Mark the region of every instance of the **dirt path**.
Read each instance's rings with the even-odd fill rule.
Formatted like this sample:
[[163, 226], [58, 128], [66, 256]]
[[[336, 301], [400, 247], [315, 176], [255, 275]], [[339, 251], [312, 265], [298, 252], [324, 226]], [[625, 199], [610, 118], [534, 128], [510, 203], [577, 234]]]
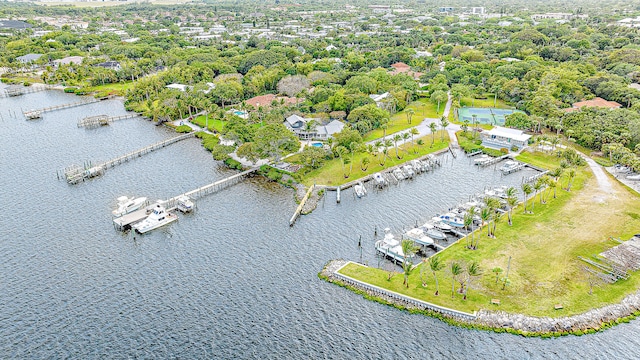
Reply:
[[603, 192], [609, 195], [615, 195], [615, 191], [608, 176], [605, 173], [602, 167], [593, 160], [583, 154], [583, 158], [584, 158], [594, 174], [598, 184], [599, 189]]

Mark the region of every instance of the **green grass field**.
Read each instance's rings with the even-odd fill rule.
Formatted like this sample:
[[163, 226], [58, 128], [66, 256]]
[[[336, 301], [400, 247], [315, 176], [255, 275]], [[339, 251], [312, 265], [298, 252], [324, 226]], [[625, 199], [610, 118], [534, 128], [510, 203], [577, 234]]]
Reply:
[[[442, 131], [436, 133], [434, 146], [431, 147], [432, 141], [431, 134], [423, 137], [424, 144], [420, 145], [408, 143], [398, 147], [398, 153], [403, 158], [397, 159], [394, 146], [388, 149], [388, 156], [382, 166], [379, 162], [380, 155], [375, 156], [367, 153], [359, 153], [354, 155], [353, 167], [348, 177], [345, 179], [341, 159], [333, 159], [328, 161], [319, 169], [313, 170], [303, 176], [302, 183], [308, 186], [315, 184], [320, 185], [337, 186], [383, 170], [385, 169], [445, 148], [449, 145], [448, 133], [444, 132], [444, 141], [441, 141]], [[370, 163], [365, 172], [360, 168], [361, 161], [365, 156], [370, 158]], [[287, 160], [294, 163], [298, 160], [298, 155], [295, 155]], [[349, 173], [350, 164], [345, 164], [345, 172]]]
[[[548, 193], [546, 204], [540, 204], [539, 197], [535, 199], [534, 214], [524, 214], [521, 204], [514, 212], [513, 226], [509, 226], [505, 217], [498, 225], [495, 238], [486, 237], [486, 229], [479, 230], [475, 236], [481, 236], [477, 250], [466, 249], [464, 239], [438, 254], [447, 265], [451, 261], [478, 262], [483, 270], [483, 275], [472, 284], [466, 301], [457, 293], [451, 296], [451, 276], [444, 270], [438, 273], [441, 295], [434, 296], [435, 283], [429, 271], [427, 279], [427, 289], [422, 288], [419, 266], [411, 273], [409, 289], [402, 286], [403, 274], [396, 274], [388, 281], [388, 271], [358, 266], [349, 266], [343, 270], [343, 274], [386, 288], [437, 304], [469, 312], [484, 309], [498, 310], [529, 315], [557, 317], [582, 313], [590, 309], [621, 301], [623, 297], [637, 290], [640, 285], [640, 275], [636, 272], [627, 280], [621, 280], [613, 284], [602, 284], [594, 289], [591, 296], [582, 263], [577, 256], [591, 257], [616, 244], [606, 239], [611, 236], [626, 239], [640, 230], [640, 200], [639, 195], [610, 178], [612, 191], [601, 190], [588, 167], [578, 171], [570, 192], [558, 188], [556, 200]], [[560, 161], [551, 155], [538, 153], [524, 153], [518, 160], [529, 161], [538, 166], [555, 167]], [[504, 291], [502, 281], [496, 282], [496, 275], [490, 271], [497, 266], [505, 270], [511, 256], [509, 284]], [[490, 305], [490, 299], [500, 299], [501, 305]], [[556, 304], [562, 304], [563, 310], [554, 310]], [[567, 179], [562, 179], [562, 184], [566, 187]]]
[[[425, 97], [413, 102], [402, 111], [393, 115], [387, 125], [386, 136], [420, 124], [424, 118], [439, 118], [441, 115], [445, 105], [441, 103], [440, 115], [437, 114], [437, 105], [430, 102]], [[385, 132], [381, 129], [376, 129], [364, 135], [364, 141], [366, 142], [381, 138], [382, 138]], [[413, 114], [411, 125], [408, 122], [406, 113], [407, 109], [413, 109], [415, 113]]]

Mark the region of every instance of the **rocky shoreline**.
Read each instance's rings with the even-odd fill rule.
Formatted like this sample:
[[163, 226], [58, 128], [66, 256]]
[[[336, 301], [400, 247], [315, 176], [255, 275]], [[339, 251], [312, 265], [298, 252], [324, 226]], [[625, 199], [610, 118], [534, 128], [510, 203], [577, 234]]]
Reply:
[[348, 262], [344, 260], [333, 260], [328, 262], [318, 275], [325, 280], [353, 290], [368, 298], [399, 308], [439, 318], [453, 325], [499, 332], [507, 332], [527, 336], [551, 337], [571, 334], [578, 335], [600, 331], [622, 322], [626, 322], [640, 315], [640, 291], [628, 295], [621, 302], [590, 310], [582, 314], [557, 318], [528, 316], [523, 314], [516, 314], [500, 311], [480, 310], [473, 319], [431, 310], [426, 310], [412, 303], [387, 294], [365, 288], [356, 284], [347, 284], [334, 273]]

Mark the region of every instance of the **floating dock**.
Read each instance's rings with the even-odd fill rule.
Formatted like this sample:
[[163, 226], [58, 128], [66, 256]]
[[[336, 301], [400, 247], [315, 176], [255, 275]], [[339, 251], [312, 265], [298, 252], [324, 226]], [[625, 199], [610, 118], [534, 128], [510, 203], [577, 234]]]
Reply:
[[194, 132], [192, 132], [156, 143], [107, 161], [93, 166], [89, 163], [82, 167], [73, 165], [65, 169], [58, 173], [58, 179], [65, 178], [69, 184], [76, 184], [89, 178], [103, 175], [106, 170], [113, 167], [153, 151], [185, 139], [196, 136]]
[[141, 116], [138, 114], [124, 114], [126, 115], [115, 116], [101, 115], [86, 117], [79, 121], [78, 122], [77, 127], [93, 128], [97, 128], [102, 126], [106, 126], [115, 121], [135, 118]]

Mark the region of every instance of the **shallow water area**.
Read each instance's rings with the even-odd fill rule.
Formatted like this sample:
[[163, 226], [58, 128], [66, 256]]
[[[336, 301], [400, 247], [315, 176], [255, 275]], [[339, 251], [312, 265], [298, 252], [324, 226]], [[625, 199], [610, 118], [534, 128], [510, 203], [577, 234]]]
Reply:
[[20, 115], [22, 109], [82, 101], [79, 97], [53, 90], [0, 99], [0, 211], [0, 358], [168, 358], [432, 358], [436, 359], [499, 358], [535, 359], [550, 358], [638, 358], [640, 354], [640, 326], [636, 320], [595, 335], [544, 340], [454, 328], [435, 319], [407, 313], [366, 300], [356, 294], [318, 279], [316, 275], [328, 260], [338, 258], [359, 261], [358, 237], [362, 236], [363, 261], [375, 266], [373, 230], [390, 227], [395, 234], [421, 223], [489, 187], [520, 184], [522, 177], [536, 173], [528, 169], [504, 177], [494, 166], [478, 170], [466, 156], [443, 155], [441, 168], [378, 192], [369, 188], [369, 195], [358, 200], [350, 190], [344, 191], [339, 205], [330, 191], [311, 215], [302, 216], [291, 229], [287, 224], [296, 207], [291, 191], [258, 176], [197, 201], [196, 211], [165, 227], [141, 236], [113, 230], [110, 213], [118, 196], [146, 196], [153, 200], [168, 198], [236, 173], [215, 162], [195, 138], [182, 141], [110, 169], [103, 176], [72, 186], [56, 178], [56, 171], [72, 164], [105, 160], [177, 135], [171, 130], [142, 119], [127, 119], [96, 129], [77, 128], [77, 121], [86, 116], [125, 114], [121, 101], [113, 100], [46, 113], [41, 120], [27, 121]]

